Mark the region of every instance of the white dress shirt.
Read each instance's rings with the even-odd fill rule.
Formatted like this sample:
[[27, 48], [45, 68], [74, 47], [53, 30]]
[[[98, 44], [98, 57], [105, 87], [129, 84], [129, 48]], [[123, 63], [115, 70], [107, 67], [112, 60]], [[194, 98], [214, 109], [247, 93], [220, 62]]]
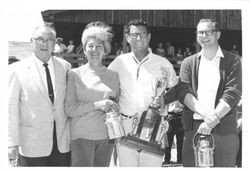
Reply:
[[[198, 83], [197, 98], [198, 100], [208, 112], [214, 111], [215, 107], [215, 102], [220, 80], [220, 71], [219, 73], [220, 60], [221, 58], [225, 58], [222, 52], [220, 47], [219, 47], [215, 56], [212, 60], [208, 60], [202, 53], [201, 51], [197, 56], [201, 56], [198, 74]], [[201, 119], [203, 118], [199, 115], [195, 113], [193, 117], [195, 119]]]
[[[46, 87], [46, 89], [48, 93], [47, 79], [46, 75], [45, 66], [43, 66], [44, 62], [43, 62], [37, 58], [33, 58], [36, 60], [34, 60], [37, 66], [37, 69], [43, 82], [45, 89]], [[47, 63], [48, 63], [48, 66], [52, 82], [54, 93], [55, 96], [55, 79], [54, 68], [54, 64], [52, 58], [52, 56]]]

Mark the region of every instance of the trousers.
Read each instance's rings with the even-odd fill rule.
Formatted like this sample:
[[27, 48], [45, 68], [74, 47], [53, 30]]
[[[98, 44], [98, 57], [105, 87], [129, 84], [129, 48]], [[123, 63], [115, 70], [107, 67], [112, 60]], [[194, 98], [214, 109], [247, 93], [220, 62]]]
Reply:
[[176, 136], [176, 138], [177, 144], [176, 142], [177, 148], [177, 162], [181, 163], [182, 161], [182, 150], [184, 134], [183, 126], [181, 120], [182, 116], [180, 115], [182, 114], [176, 113], [169, 114], [171, 113], [167, 114], [169, 115], [168, 121], [170, 126], [168, 131], [167, 133], [168, 141], [168, 145], [165, 149], [165, 155], [164, 160], [169, 163], [171, 159], [171, 152], [173, 140], [174, 136]]
[[111, 157], [113, 151], [114, 145], [114, 140], [105, 139], [99, 140], [89, 140], [80, 138], [75, 140], [71, 141], [71, 165], [73, 166], [92, 167], [108, 167], [110, 163]]
[[54, 120], [53, 140], [53, 147], [50, 156], [42, 157], [26, 157], [19, 154], [19, 165], [22, 166], [70, 166], [70, 152], [64, 153], [60, 153], [58, 149], [57, 143], [56, 128], [56, 124]]
[[149, 153], [142, 150], [138, 150], [133, 148], [128, 147], [119, 143], [116, 144], [117, 152], [118, 156], [119, 166], [124, 167], [161, 167], [162, 165], [162, 161], [163, 157], [158, 155]]

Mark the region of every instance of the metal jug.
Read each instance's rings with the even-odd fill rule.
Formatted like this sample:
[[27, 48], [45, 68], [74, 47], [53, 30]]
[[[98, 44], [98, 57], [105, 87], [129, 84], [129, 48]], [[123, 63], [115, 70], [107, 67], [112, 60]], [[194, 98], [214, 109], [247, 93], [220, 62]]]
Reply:
[[121, 117], [115, 110], [111, 109], [110, 110], [106, 112], [106, 119], [105, 124], [107, 125], [109, 138], [110, 139], [121, 138], [119, 137], [125, 136], [125, 132], [122, 124], [122, 119]]
[[[208, 135], [203, 135], [196, 133], [193, 138], [193, 145], [195, 160], [195, 166], [198, 167], [213, 167], [214, 165], [214, 151], [215, 147], [214, 138], [212, 134]], [[195, 140], [198, 135], [198, 134], [200, 135], [198, 139], [197, 144], [195, 144]], [[212, 142], [212, 145], [208, 139], [209, 136], [211, 136], [213, 144]]]

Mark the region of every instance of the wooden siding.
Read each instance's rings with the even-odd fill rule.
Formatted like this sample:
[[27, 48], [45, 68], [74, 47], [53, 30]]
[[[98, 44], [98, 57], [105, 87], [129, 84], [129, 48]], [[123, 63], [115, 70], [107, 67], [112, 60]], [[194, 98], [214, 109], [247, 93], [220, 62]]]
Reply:
[[82, 23], [88, 23], [92, 21], [98, 20], [103, 21], [109, 24], [126, 25], [131, 19], [141, 17], [148, 22], [150, 26], [162, 27], [177, 28], [195, 28], [198, 22], [202, 18], [212, 18], [216, 20], [219, 24], [222, 30], [241, 30], [241, 10], [68, 10], [57, 12], [57, 10], [50, 10], [42, 12], [45, 21], [50, 19], [54, 22]]

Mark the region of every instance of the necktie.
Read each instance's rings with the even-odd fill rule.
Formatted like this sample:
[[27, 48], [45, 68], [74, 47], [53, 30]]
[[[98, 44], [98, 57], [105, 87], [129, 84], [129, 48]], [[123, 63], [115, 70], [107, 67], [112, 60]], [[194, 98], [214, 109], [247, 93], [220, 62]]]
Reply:
[[45, 67], [47, 82], [48, 90], [50, 101], [51, 99], [52, 105], [54, 102], [54, 94], [53, 89], [52, 82], [49, 69], [48, 66], [48, 65], [49, 64], [45, 63], [42, 65]]

